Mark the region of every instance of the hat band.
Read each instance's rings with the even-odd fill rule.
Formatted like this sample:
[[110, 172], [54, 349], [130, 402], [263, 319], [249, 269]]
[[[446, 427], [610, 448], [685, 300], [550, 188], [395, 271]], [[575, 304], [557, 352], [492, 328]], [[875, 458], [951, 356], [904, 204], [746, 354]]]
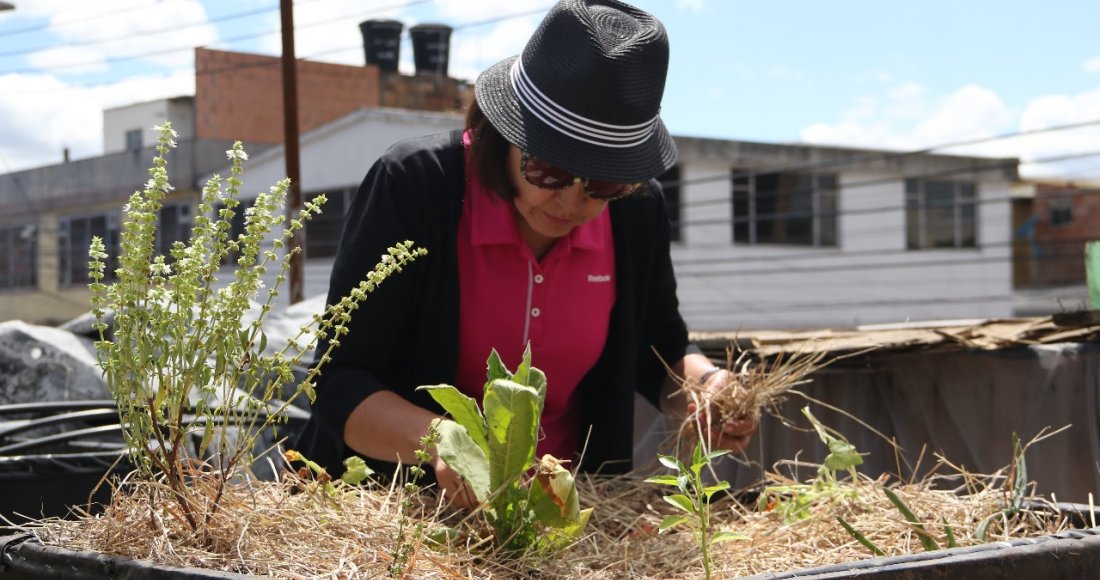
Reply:
[[599, 146], [618, 148], [628, 148], [643, 144], [653, 133], [659, 121], [659, 114], [645, 122], [634, 125], [619, 125], [600, 122], [577, 114], [556, 103], [536, 87], [524, 70], [521, 56], [516, 58], [511, 68], [511, 83], [522, 106], [554, 130], [574, 139]]

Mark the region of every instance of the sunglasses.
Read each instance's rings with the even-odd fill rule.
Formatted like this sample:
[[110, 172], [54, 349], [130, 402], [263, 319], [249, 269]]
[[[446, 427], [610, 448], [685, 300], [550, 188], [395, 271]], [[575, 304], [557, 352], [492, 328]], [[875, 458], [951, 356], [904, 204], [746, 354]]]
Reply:
[[618, 183], [579, 177], [565, 170], [555, 167], [544, 161], [535, 157], [524, 151], [521, 157], [521, 173], [527, 182], [540, 188], [557, 191], [570, 186], [574, 183], [579, 182], [583, 184], [585, 194], [592, 199], [600, 201], [611, 201], [625, 197], [635, 192], [644, 184], [640, 183]]

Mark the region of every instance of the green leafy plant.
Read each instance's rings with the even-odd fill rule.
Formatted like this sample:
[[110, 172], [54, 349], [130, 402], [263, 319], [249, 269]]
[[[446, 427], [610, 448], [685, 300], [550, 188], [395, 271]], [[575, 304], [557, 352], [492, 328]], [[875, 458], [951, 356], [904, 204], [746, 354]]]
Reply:
[[[759, 499], [761, 510], [773, 509], [782, 516], [785, 523], [807, 519], [812, 515], [811, 508], [822, 500], [837, 500], [854, 499], [858, 497], [858, 475], [855, 468], [863, 463], [862, 458], [854, 446], [841, 435], [822, 424], [807, 407], [803, 407], [802, 412], [808, 419], [821, 440], [829, 447], [829, 453], [819, 467], [817, 477], [808, 484], [799, 484], [769, 486], [764, 489]], [[837, 473], [845, 470], [850, 476], [851, 485], [845, 486], [840, 484]]]
[[[484, 413], [474, 400], [450, 385], [421, 386], [449, 413], [451, 419], [437, 421], [434, 428], [438, 433], [437, 452], [446, 464], [463, 477], [481, 504], [500, 544], [511, 549], [560, 548], [581, 536], [590, 516], [591, 508], [581, 510], [573, 474], [557, 459], [545, 454], [536, 464], [535, 459], [540, 419], [546, 395], [546, 376], [532, 365], [529, 345], [515, 373], [508, 371], [495, 350], [490, 354], [482, 402]], [[534, 468], [533, 477], [527, 474]]]
[[375, 473], [366, 464], [362, 458], [355, 456], [344, 459], [345, 470], [339, 479], [334, 480], [324, 467], [309, 459], [296, 450], [287, 450], [284, 455], [288, 463], [300, 462], [304, 464], [303, 471], [298, 472], [299, 477], [304, 479], [311, 474], [314, 482], [313, 486], [323, 491], [327, 497], [337, 498], [342, 488], [361, 484], [365, 480]]
[[729, 481], [722, 481], [709, 486], [704, 483], [703, 468], [709, 465], [711, 461], [727, 454], [729, 450], [718, 450], [705, 453], [701, 442], [697, 442], [693, 450], [690, 467], [676, 457], [668, 455], [658, 455], [659, 461], [676, 473], [648, 477], [645, 482], [678, 487], [679, 493], [664, 496], [664, 500], [683, 513], [665, 517], [659, 525], [658, 532], [663, 533], [677, 526], [686, 525], [692, 529], [700, 546], [706, 579], [711, 578], [711, 564], [710, 549], [712, 545], [726, 541], [750, 539], [745, 535], [724, 531], [712, 532], [711, 524], [710, 501], [714, 494], [729, 488]]
[[[394, 246], [350, 295], [329, 307], [276, 352], [268, 354], [263, 322], [272, 310], [292, 257], [302, 249], [286, 247], [296, 232], [319, 211], [325, 196], [320, 196], [279, 231], [285, 219], [282, 209], [290, 180], [284, 180], [257, 196], [253, 207], [244, 212], [244, 232], [234, 239], [230, 234], [247, 154], [239, 141], [226, 153], [232, 166], [227, 180], [215, 176], [205, 185], [188, 242], [175, 241], [168, 256], [158, 254], [156, 226], [164, 198], [173, 189], [168, 179], [167, 154], [177, 136], [168, 123], [161, 127], [150, 179], [125, 205], [114, 283], [105, 284], [108, 256], [102, 239], [93, 238], [89, 251], [90, 290], [99, 338], [95, 346], [109, 390], [117, 404], [129, 455], [140, 480], [161, 483], [151, 489], [165, 489], [177, 508], [168, 512], [183, 519], [191, 530], [200, 532], [217, 512], [226, 483], [248, 472], [258, 436], [286, 420], [285, 410], [300, 393], [314, 398], [314, 380], [338, 343], [355, 308], [383, 281], [425, 251], [405, 241]], [[292, 370], [323, 336], [329, 338], [329, 347], [297, 387]], [[218, 272], [231, 255], [236, 261], [232, 280], [218, 287]], [[264, 291], [264, 276], [270, 268], [277, 273], [255, 315], [251, 303]]]

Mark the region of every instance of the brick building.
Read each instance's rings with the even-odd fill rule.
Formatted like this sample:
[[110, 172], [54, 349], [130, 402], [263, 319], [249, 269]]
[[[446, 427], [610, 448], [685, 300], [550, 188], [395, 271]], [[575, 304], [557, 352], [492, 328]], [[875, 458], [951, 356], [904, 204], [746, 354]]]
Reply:
[[[282, 83], [281, 60], [277, 57], [197, 48], [195, 52], [196, 84], [194, 133], [200, 139], [240, 140], [246, 143], [276, 144], [283, 141]], [[361, 108], [389, 107], [413, 110], [448, 112], [463, 110], [471, 98], [472, 86], [461, 80], [426, 72], [409, 75], [383, 70], [377, 65], [356, 66], [300, 60], [297, 64], [299, 130], [304, 133], [320, 127]]]
[[1016, 205], [1016, 215], [1021, 216], [1016, 220], [1015, 269], [1016, 286], [1037, 288], [1078, 285], [1085, 284], [1084, 251], [1086, 242], [1100, 240], [1100, 183], [1037, 181], [1021, 184], [1022, 195]]

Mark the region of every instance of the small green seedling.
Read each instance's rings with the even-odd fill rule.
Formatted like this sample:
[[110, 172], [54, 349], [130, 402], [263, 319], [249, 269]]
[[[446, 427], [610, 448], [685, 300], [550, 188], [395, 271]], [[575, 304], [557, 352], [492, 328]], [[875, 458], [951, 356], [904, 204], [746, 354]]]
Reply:
[[[782, 516], [785, 524], [810, 518], [812, 506], [822, 500], [854, 499], [858, 497], [858, 476], [855, 467], [862, 464], [863, 460], [856, 448], [838, 433], [823, 425], [807, 407], [803, 407], [802, 412], [808, 419], [821, 440], [827, 445], [830, 451], [819, 468], [817, 477], [808, 484], [798, 484], [766, 487], [759, 500], [762, 509], [774, 509]], [[851, 479], [851, 487], [841, 485], [837, 476], [838, 471], [847, 471]]]
[[324, 467], [309, 459], [296, 450], [289, 450], [284, 453], [287, 463], [302, 462], [305, 466], [311, 472], [316, 483], [329, 497], [336, 498], [340, 487], [361, 484], [368, 476], [375, 474], [366, 464], [362, 458], [353, 456], [344, 460], [345, 470], [340, 479], [334, 480]]
[[701, 443], [697, 443], [693, 449], [691, 466], [687, 466], [677, 457], [666, 455], [658, 455], [659, 461], [667, 467], [675, 471], [675, 474], [658, 475], [648, 478], [645, 482], [676, 487], [680, 491], [662, 498], [682, 513], [665, 517], [659, 525], [658, 532], [662, 533], [680, 525], [686, 525], [691, 528], [700, 545], [706, 578], [711, 578], [710, 546], [726, 541], [750, 539], [746, 535], [723, 531], [711, 532], [710, 501], [714, 494], [729, 488], [729, 481], [724, 481], [708, 486], [703, 481], [702, 470], [715, 459], [729, 453], [728, 449], [704, 453]]

